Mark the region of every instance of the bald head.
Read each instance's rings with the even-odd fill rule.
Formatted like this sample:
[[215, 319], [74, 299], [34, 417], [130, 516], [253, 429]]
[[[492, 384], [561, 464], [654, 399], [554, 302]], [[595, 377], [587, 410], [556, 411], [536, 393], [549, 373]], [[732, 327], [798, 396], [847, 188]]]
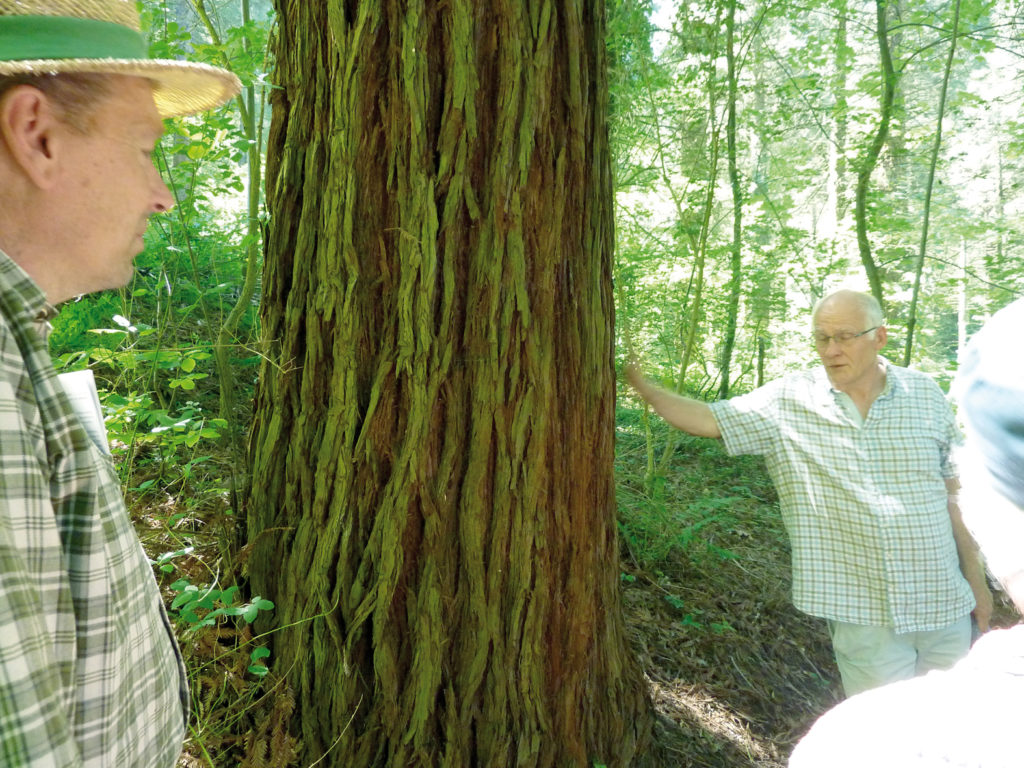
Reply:
[[838, 311], [844, 313], [857, 312], [863, 321], [864, 327], [875, 327], [884, 325], [884, 317], [882, 309], [877, 300], [870, 294], [845, 289], [836, 291], [825, 296], [815, 304], [812, 314], [812, 328], [816, 323], [820, 312]]

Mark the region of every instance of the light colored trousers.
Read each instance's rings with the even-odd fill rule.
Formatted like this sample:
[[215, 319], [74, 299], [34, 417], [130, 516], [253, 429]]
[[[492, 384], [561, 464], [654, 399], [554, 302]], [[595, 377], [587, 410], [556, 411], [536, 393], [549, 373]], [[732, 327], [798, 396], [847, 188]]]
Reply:
[[933, 670], [949, 668], [967, 654], [971, 640], [971, 621], [969, 615], [946, 627], [930, 631], [896, 634], [892, 628], [857, 625], [833, 621], [828, 622], [834, 652], [846, 695], [850, 696], [884, 684], [910, 679]]

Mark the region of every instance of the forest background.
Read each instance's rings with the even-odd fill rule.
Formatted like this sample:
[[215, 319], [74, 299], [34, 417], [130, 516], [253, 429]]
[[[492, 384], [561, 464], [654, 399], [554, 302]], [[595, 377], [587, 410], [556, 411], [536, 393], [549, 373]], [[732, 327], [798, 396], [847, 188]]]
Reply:
[[[789, 370], [814, 364], [808, 310], [829, 289], [853, 287], [874, 292], [888, 311], [891, 360], [926, 371], [947, 387], [965, 342], [990, 314], [1024, 291], [1024, 120], [1024, 19], [1016, 2], [993, 0], [774, 3], [607, 1], [605, 18], [615, 210], [616, 364], [638, 355], [648, 373], [672, 388], [708, 399], [747, 391]], [[246, 87], [239, 99], [215, 114], [171, 121], [157, 160], [179, 203], [152, 225], [131, 286], [65, 305], [56, 322], [51, 344], [61, 367], [94, 369], [120, 474], [189, 662], [195, 711], [183, 765], [298, 765], [296, 735], [287, 726], [294, 705], [274, 665], [271, 636], [254, 629], [275, 604], [244, 590], [249, 549], [239, 535], [252, 397], [264, 356], [260, 328], [262, 253], [268, 224], [262, 186], [273, 65], [268, 45], [276, 24], [271, 4], [262, 0], [165, 0], [142, 3], [153, 55], [203, 60], [235, 70]], [[619, 578], [635, 648], [675, 755], [691, 765], [779, 765], [802, 729], [837, 697], [822, 630], [787, 607], [786, 547], [771, 491], [758, 462], [726, 459], [717, 444], [674, 436], [621, 388], [616, 411]]]

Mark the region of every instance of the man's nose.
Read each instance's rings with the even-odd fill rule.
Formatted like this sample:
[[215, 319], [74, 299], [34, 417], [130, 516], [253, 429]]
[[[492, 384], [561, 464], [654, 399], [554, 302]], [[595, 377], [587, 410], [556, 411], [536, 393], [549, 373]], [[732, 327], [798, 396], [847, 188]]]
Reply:
[[841, 353], [843, 350], [842, 346], [835, 337], [828, 337], [827, 342], [822, 352], [823, 355], [828, 356], [834, 356]]
[[155, 212], [162, 213], [170, 211], [174, 206], [176, 201], [170, 190], [155, 167], [153, 171], [155, 177], [155, 181], [153, 191], [153, 209]]

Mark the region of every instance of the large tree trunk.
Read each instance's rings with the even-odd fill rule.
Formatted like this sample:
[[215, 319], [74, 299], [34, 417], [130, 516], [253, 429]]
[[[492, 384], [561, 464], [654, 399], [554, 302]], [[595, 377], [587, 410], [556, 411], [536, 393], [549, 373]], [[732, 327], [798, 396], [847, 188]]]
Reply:
[[275, 98], [267, 174], [271, 226], [267, 243], [263, 318], [267, 349], [251, 443], [252, 484], [248, 507], [251, 585], [276, 603], [274, 659], [295, 690], [303, 766], [325, 755], [321, 766], [577, 766], [630, 764], [648, 740], [652, 717], [642, 675], [627, 649], [620, 604], [612, 467], [614, 418], [611, 183], [606, 121], [603, 2], [596, 0], [317, 2], [280, 0]]

